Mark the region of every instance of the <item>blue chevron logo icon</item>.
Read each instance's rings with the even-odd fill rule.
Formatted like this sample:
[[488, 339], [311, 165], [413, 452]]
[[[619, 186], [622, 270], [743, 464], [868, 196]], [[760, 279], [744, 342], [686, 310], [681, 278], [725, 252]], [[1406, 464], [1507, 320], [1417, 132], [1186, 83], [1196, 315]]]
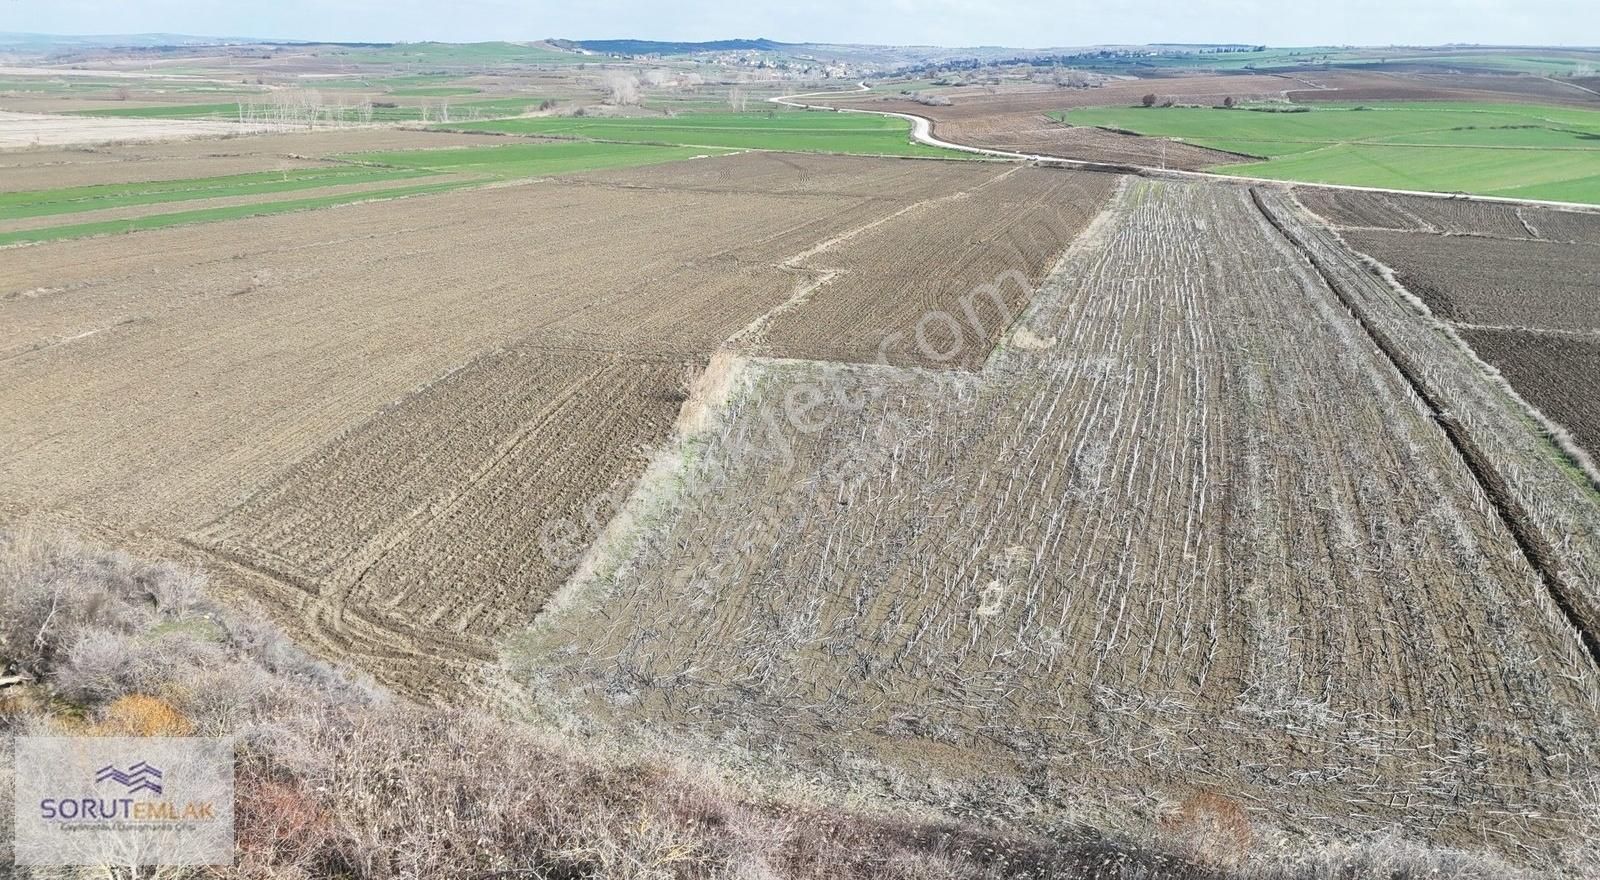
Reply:
[[125, 787], [130, 794], [147, 791], [155, 795], [162, 794], [162, 770], [144, 761], [139, 761], [124, 771], [115, 765], [108, 765], [99, 769], [96, 773], [95, 779], [96, 783], [114, 783]]

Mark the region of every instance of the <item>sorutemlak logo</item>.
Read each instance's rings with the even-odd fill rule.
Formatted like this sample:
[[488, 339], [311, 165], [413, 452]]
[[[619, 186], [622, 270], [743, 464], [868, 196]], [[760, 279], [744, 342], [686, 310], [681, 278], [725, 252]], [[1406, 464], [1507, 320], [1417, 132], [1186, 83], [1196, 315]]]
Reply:
[[233, 743], [227, 738], [185, 737], [19, 737], [16, 741], [16, 780], [13, 818], [16, 863], [24, 865], [230, 865], [233, 858]]
[[132, 793], [148, 791], [158, 796], [163, 792], [159, 781], [162, 777], [162, 771], [140, 760], [126, 771], [120, 770], [114, 765], [108, 765], [97, 772], [96, 781], [102, 783], [109, 781], [123, 785]]

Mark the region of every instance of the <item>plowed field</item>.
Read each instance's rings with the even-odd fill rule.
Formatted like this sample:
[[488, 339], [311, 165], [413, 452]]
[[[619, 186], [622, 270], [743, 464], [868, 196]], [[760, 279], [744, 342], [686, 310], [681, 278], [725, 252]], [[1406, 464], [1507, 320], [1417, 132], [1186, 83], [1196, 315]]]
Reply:
[[[750, 154], [524, 185], [12, 249], [0, 273], [0, 493], [10, 510], [125, 543], [206, 555], [228, 570], [237, 588], [268, 599], [307, 642], [360, 663], [417, 694], [451, 687], [506, 628], [525, 627], [627, 493], [677, 416], [689, 378], [718, 348], [758, 349], [775, 316], [804, 305], [826, 275], [861, 279], [883, 299], [870, 331], [912, 333], [920, 313], [1011, 265], [1037, 280], [1101, 204], [1112, 179], [976, 162], [919, 162]], [[920, 250], [932, 298], [890, 302], [920, 225], [899, 225], [877, 256], [851, 242], [904, 216], [939, 223], [943, 249]], [[836, 304], [819, 302], [815, 321], [786, 328], [781, 340], [797, 358], [864, 345], [869, 331], [841, 320]], [[992, 326], [965, 355], [978, 362], [1003, 326]], [[1006, 291], [1018, 309], [1032, 289]]]
[[[1285, 238], [1242, 189], [1134, 182], [1073, 249], [1001, 352], [976, 374], [779, 361], [749, 363], [653, 530], [615, 548], [594, 579], [573, 586], [522, 647], [522, 660], [550, 711], [672, 734], [713, 749], [972, 814], [1050, 823], [1090, 815], [1135, 828], [1195, 791], [1224, 792], [1257, 827], [1360, 834], [1394, 826], [1432, 843], [1483, 844], [1539, 864], [1588, 840], [1594, 802], [1574, 788], [1600, 755], [1595, 667], [1482, 481], [1371, 334], [1374, 327], [1454, 372], [1440, 396], [1486, 433], [1485, 447], [1519, 465], [1513, 493], [1564, 477], [1540, 451], [1525, 459], [1496, 432], [1520, 418], [1487, 377], [1422, 347], [1437, 331], [1350, 256], [1318, 238], [1281, 202], [1272, 211], [1298, 238]], [[1596, 520], [1569, 482], [1547, 505]], [[1567, 548], [1591, 564], [1594, 533]]]

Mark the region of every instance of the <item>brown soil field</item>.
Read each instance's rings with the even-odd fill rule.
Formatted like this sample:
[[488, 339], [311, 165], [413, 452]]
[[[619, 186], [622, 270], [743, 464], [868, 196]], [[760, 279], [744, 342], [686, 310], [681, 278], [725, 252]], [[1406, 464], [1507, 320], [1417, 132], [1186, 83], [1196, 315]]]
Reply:
[[1298, 201], [1338, 226], [1420, 231], [1456, 235], [1478, 235], [1521, 239], [1538, 238], [1534, 228], [1524, 222], [1522, 206], [1464, 199], [1448, 199], [1305, 187], [1296, 190]]
[[[465, 663], [484, 661], [494, 635], [527, 622], [568, 568], [541, 562], [529, 551], [545, 526], [629, 487], [680, 407], [685, 372], [722, 347], [753, 345], [750, 332], [814, 287], [830, 250], [929, 201], [973, 203], [957, 241], [1008, 241], [1039, 274], [1066, 244], [1063, 225], [1017, 230], [1010, 212], [1096, 193], [1064, 172], [986, 193], [1016, 168], [991, 163], [876, 160], [886, 179], [872, 195], [873, 160], [745, 154], [629, 172], [631, 184], [562, 180], [12, 249], [0, 269], [0, 492], [7, 515], [32, 517], [124, 545], [202, 555], [224, 571], [222, 582], [265, 599], [306, 641], [422, 696], [458, 687]], [[748, 190], [677, 185], [701, 174], [716, 179], [713, 163]], [[830, 328], [791, 340], [798, 354], [833, 343]], [[1099, 204], [1059, 205], [1062, 216], [1087, 217]], [[864, 276], [885, 268], [857, 255], [850, 265]], [[918, 165], [919, 185], [895, 184], [895, 174]], [[595, 525], [580, 517], [572, 541], [581, 546]], [[796, 179], [816, 186], [817, 195], [792, 192]]]
[[1003, 165], [979, 186], [923, 203], [797, 263], [819, 274], [820, 285], [761, 329], [765, 352], [782, 357], [974, 370], [982, 364], [1000, 336], [1023, 311], [1039, 283], [1078, 233], [1099, 211], [1117, 182], [1115, 176]]
[[511, 625], [526, 624], [569, 573], [617, 502], [643, 469], [649, 451], [663, 443], [679, 409], [685, 364], [679, 360], [635, 361], [603, 354], [557, 352], [521, 347], [488, 353], [378, 413], [373, 418], [323, 447], [197, 535], [193, 543], [307, 595], [310, 607], [301, 614], [326, 616], [327, 638], [347, 638], [346, 629], [370, 629], [391, 644], [426, 644], [438, 637], [459, 637], [442, 663], [466, 653], [489, 655], [492, 637]]
[[1600, 245], [1600, 212], [1587, 212], [1552, 210], [1525, 207], [1520, 210], [1524, 222], [1531, 227], [1538, 237], [1545, 240], [1583, 243]]
[[1465, 235], [1600, 244], [1600, 212], [1579, 211], [1506, 204], [1466, 199], [1450, 199], [1333, 189], [1306, 186], [1295, 189], [1297, 199], [1334, 226], [1346, 228], [1428, 232], [1450, 235]]
[[[1277, 97], [1294, 82], [1275, 76], [1242, 75], [1173, 77], [1156, 80], [1115, 81], [1099, 87], [1078, 89], [1036, 87], [990, 91], [976, 86], [935, 90], [952, 102], [950, 106], [927, 106], [893, 95], [845, 96], [835, 99], [810, 98], [813, 103], [918, 114], [934, 121], [934, 134], [957, 143], [1016, 150], [1090, 161], [1147, 165], [1161, 162], [1162, 142], [1093, 128], [1070, 127], [1053, 124], [1046, 114], [1052, 111], [1089, 106], [1136, 105], [1147, 92], [1182, 103], [1220, 104], [1227, 96], [1237, 99]], [[1199, 147], [1166, 142], [1167, 167], [1191, 170], [1243, 160], [1230, 154]]]
[[[1600, 301], [1595, 294], [1600, 281], [1600, 214], [1448, 200], [1437, 200], [1297, 188], [1295, 197], [1329, 222], [1348, 224], [1341, 231], [1346, 241], [1393, 272], [1395, 279], [1456, 331], [1478, 356], [1501, 371], [1505, 380], [1552, 426], [1566, 455], [1586, 463], [1594, 480], [1600, 481], [1594, 462], [1600, 459], [1600, 406], [1594, 392], [1600, 361]], [[1495, 231], [1505, 232], [1513, 221], [1524, 227], [1522, 238], [1493, 237]], [[1377, 231], [1366, 226], [1432, 231]], [[1600, 587], [1586, 589], [1600, 598]]]
[[61, 187], [194, 178], [327, 165], [317, 159], [343, 153], [367, 151], [440, 148], [508, 144], [506, 137], [415, 130], [374, 128], [320, 131], [76, 148], [44, 148], [0, 153], [0, 189], [7, 191], [41, 190]]
[[956, 163], [911, 159], [903, 160], [768, 152], [742, 157], [739, 162], [678, 163], [668, 175], [653, 167], [607, 169], [568, 176], [564, 180], [625, 187], [714, 192], [823, 195], [865, 199], [907, 200], [936, 197], [989, 180], [1009, 167], [975, 160]]
[[1347, 231], [1344, 236], [1354, 247], [1393, 268], [1400, 282], [1427, 303], [1441, 318], [1460, 324], [1584, 331], [1600, 328], [1600, 255], [1592, 245], [1537, 241], [1513, 241], [1463, 236], [1444, 236], [1420, 232]]
[[892, 95], [882, 95], [846, 93], [828, 102], [816, 97], [815, 102], [917, 113], [941, 122], [1016, 114], [1036, 115], [1076, 107], [1137, 105], [1146, 93], [1155, 93], [1162, 101], [1170, 99], [1182, 103], [1219, 104], [1229, 96], [1239, 100], [1280, 96], [1284, 90], [1295, 86], [1294, 81], [1277, 76], [1255, 75], [1206, 75], [1143, 80], [1112, 81], [1098, 87], [1079, 89], [1041, 86], [998, 90], [992, 93], [983, 87], [944, 88], [935, 91], [953, 102], [948, 106], [927, 106]]
[[1498, 368], [1521, 394], [1548, 416], [1569, 430], [1574, 441], [1595, 461], [1600, 461], [1600, 400], [1595, 389], [1600, 389], [1600, 327], [1593, 335], [1579, 336], [1512, 330], [1463, 330], [1462, 335], [1483, 358]]
[[1128, 164], [1184, 170], [1198, 170], [1247, 160], [1238, 155], [1162, 138], [1149, 138], [1089, 126], [1071, 126], [1054, 123], [1041, 115], [1026, 122], [1016, 117], [989, 117], [984, 119], [953, 121], [936, 127], [939, 135], [955, 142], [1036, 154], [1115, 164]]
[[[555, 718], [664, 735], [737, 763], [770, 765], [967, 815], [1049, 827], [1066, 820], [1146, 830], [1194, 792], [1214, 792], [1246, 819], [1233, 847], [1305, 833], [1360, 835], [1399, 826], [1413, 840], [1498, 849], [1525, 865], [1555, 865], [1594, 842], [1596, 812], [1584, 780], [1600, 755], [1596, 668], [1467, 461], [1368, 331], [1373, 327], [1447, 371], [1437, 395], [1484, 434], [1485, 449], [1518, 467], [1509, 493], [1544, 492], [1547, 517], [1598, 517], [1548, 458], [1513, 408], [1487, 376], [1433, 345], [1438, 328], [1348, 254], [1270, 195], [1284, 237], [1241, 188], [1133, 180], [1068, 253], [1000, 352], [978, 373], [753, 359], [731, 378], [726, 402], [636, 533], [602, 548], [591, 577], [568, 586], [514, 653], [538, 702]], [[1600, 529], [1566, 531], [1573, 570], [1592, 574]], [[794, 400], [821, 401], [798, 417], [781, 413]]]
[[1528, 101], [1578, 106], [1600, 106], [1600, 96], [1561, 81], [1535, 75], [1394, 73], [1371, 71], [1330, 70], [1294, 73], [1292, 78], [1312, 88], [1291, 88], [1285, 93], [1292, 101], [1410, 101], [1423, 100], [1497, 102]]

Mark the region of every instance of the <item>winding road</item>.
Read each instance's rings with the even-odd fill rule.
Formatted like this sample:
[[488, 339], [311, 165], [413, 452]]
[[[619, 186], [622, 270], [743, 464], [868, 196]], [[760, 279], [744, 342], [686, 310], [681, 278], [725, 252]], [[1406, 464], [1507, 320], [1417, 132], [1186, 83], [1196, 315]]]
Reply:
[[913, 140], [926, 145], [999, 159], [1030, 162], [1048, 166], [1131, 174], [1171, 179], [1279, 186], [1315, 186], [1321, 188], [1510, 204], [1575, 209], [1591, 212], [1597, 211], [1596, 205], [1560, 201], [1398, 189], [1284, 180], [1158, 168], [1140, 165], [1098, 162], [966, 145], [940, 139], [933, 132], [933, 119], [915, 114], [807, 103], [801, 99], [824, 97], [837, 98], [873, 91], [864, 81], [853, 91], [834, 90], [768, 98], [768, 102], [791, 108], [849, 113], [861, 113], [902, 119], [911, 123]]

